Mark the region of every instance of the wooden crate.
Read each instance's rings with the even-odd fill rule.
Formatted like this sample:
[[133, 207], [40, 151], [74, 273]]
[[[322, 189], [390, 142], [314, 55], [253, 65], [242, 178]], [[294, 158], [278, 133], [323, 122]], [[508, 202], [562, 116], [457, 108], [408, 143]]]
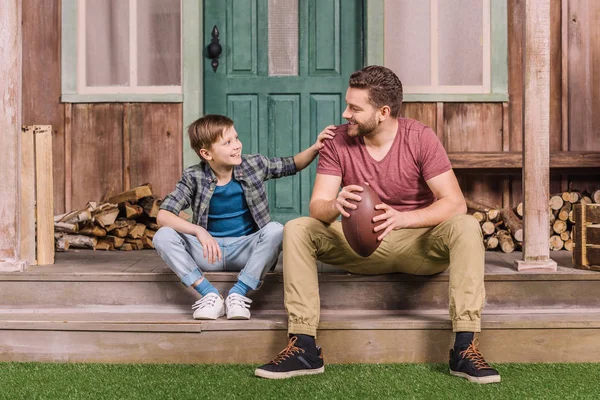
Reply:
[[574, 239], [573, 262], [576, 267], [584, 269], [600, 271], [600, 204], [579, 204], [574, 206], [575, 225], [573, 231]]
[[52, 127], [48, 125], [29, 125], [22, 127], [21, 154], [21, 166], [20, 221], [21, 231], [20, 250], [21, 258], [27, 261], [29, 265], [41, 265], [54, 264], [53, 183], [52, 150]]

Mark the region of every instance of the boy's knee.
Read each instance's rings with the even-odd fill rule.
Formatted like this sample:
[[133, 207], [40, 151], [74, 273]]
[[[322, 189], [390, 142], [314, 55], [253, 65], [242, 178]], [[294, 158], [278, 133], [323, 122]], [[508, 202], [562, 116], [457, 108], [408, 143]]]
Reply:
[[262, 228], [262, 232], [261, 234], [264, 239], [270, 242], [275, 243], [281, 243], [283, 239], [283, 235], [284, 229], [283, 225], [281, 223], [272, 221], [270, 222]]
[[153, 243], [156, 249], [160, 249], [165, 247], [170, 244], [177, 243], [180, 239], [179, 234], [173, 228], [167, 227], [161, 227], [155, 234], [153, 238]]

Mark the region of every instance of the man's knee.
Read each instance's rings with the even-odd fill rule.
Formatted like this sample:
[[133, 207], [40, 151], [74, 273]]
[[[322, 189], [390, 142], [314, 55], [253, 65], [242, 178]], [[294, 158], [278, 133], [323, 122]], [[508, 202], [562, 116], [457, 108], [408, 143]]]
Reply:
[[453, 217], [448, 221], [451, 225], [450, 234], [451, 238], [456, 239], [470, 241], [474, 241], [482, 243], [483, 238], [481, 228], [479, 222], [471, 215], [461, 214]]
[[300, 217], [295, 219], [291, 220], [285, 224], [284, 229], [284, 237], [293, 237], [304, 236], [308, 234], [316, 228], [317, 228], [319, 224], [322, 224], [322, 222], [314, 218], [310, 217]]

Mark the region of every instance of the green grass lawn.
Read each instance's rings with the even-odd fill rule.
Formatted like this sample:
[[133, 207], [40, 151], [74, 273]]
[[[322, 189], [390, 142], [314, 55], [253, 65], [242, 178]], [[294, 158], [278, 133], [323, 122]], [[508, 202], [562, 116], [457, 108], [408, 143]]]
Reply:
[[342, 365], [327, 365], [325, 374], [278, 381], [264, 380], [253, 376], [254, 365], [124, 365], [90, 364], [0, 363], [0, 399], [250, 399], [410, 399], [600, 399], [600, 364], [496, 364], [502, 375], [502, 384], [477, 385], [449, 375], [446, 364]]

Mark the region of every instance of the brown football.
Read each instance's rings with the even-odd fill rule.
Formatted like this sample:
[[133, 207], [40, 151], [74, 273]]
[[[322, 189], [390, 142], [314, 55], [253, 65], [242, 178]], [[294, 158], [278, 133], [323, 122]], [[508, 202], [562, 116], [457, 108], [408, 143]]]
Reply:
[[[384, 213], [384, 210], [376, 210], [375, 206], [382, 203], [379, 197], [370, 186], [366, 184], [361, 185], [364, 191], [360, 192], [355, 192], [363, 199], [357, 203], [357, 210], [346, 209], [351, 217], [342, 217], [342, 226], [344, 235], [350, 246], [357, 254], [363, 257], [368, 257], [377, 249], [380, 243], [377, 238], [382, 232], [374, 232], [374, 228], [384, 222], [380, 221], [373, 223], [372, 219], [377, 215]], [[352, 199], [348, 201], [354, 202]]]

